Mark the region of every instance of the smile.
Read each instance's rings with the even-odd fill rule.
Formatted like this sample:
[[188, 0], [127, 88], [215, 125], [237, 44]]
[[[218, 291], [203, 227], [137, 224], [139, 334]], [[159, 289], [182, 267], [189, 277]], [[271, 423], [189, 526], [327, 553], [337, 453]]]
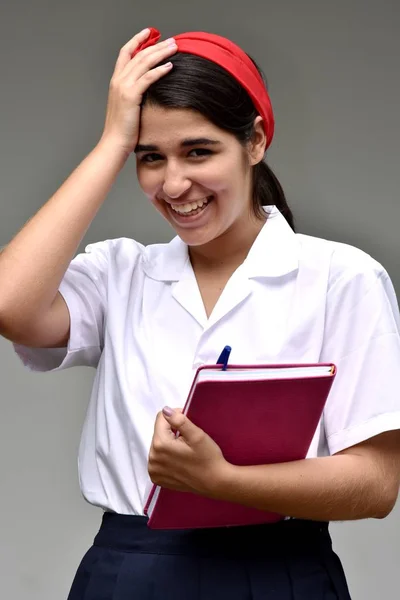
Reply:
[[190, 202], [183, 204], [170, 204], [171, 208], [177, 213], [181, 215], [187, 216], [191, 216], [200, 213], [207, 206], [211, 199], [212, 198], [203, 198], [196, 201]]

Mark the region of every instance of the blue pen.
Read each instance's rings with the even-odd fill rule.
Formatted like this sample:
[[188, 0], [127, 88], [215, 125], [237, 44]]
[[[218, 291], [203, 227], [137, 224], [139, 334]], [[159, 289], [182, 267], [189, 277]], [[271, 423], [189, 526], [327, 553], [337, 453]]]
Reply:
[[223, 365], [222, 370], [226, 370], [229, 358], [231, 351], [231, 347], [229, 346], [225, 346], [220, 355], [218, 359], [216, 364], [218, 365], [222, 364]]

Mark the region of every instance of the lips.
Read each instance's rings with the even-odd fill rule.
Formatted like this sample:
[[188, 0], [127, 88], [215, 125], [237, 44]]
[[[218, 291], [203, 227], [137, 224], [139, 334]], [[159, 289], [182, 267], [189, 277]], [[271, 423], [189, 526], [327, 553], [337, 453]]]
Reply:
[[[188, 202], [173, 205], [172, 203], [166, 201], [166, 203], [170, 217], [174, 223], [180, 227], [188, 227], [190, 228], [198, 226], [202, 224], [208, 213], [210, 205], [213, 204], [214, 196], [209, 196], [209, 197], [188, 203]], [[187, 206], [187, 212], [181, 212], [182, 208]], [[175, 210], [178, 206], [180, 210]], [[193, 204], [196, 208], [192, 208]]]
[[170, 204], [171, 208], [176, 212], [181, 215], [185, 215], [190, 214], [208, 204], [209, 200], [207, 197], [200, 199], [179, 204]]

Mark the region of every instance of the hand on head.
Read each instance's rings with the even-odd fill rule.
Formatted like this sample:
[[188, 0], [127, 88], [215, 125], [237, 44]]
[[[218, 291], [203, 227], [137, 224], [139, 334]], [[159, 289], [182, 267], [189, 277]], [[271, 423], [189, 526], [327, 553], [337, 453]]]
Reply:
[[167, 40], [154, 45], [153, 41], [149, 46], [138, 52], [138, 51], [150, 36], [150, 30], [146, 29], [136, 35], [126, 44], [121, 48], [110, 84], [105, 124], [101, 140], [113, 144], [118, 148], [129, 154], [135, 149], [139, 135], [140, 107], [143, 95], [150, 85], [169, 72], [172, 66], [170, 62], [157, 66], [161, 62], [166, 60], [177, 51], [177, 46], [174, 40]]

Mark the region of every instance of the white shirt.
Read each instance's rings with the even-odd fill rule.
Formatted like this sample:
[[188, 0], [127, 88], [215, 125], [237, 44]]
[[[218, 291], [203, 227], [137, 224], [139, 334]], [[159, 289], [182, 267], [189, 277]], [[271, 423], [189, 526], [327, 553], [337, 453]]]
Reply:
[[203, 364], [215, 363], [223, 347], [228, 344], [232, 347], [231, 363], [295, 363], [334, 362], [338, 370], [324, 413], [308, 453], [309, 457], [333, 454], [387, 430], [400, 429], [400, 317], [394, 289], [385, 269], [367, 254], [351, 246], [294, 233], [276, 207], [264, 207], [272, 213], [254, 243], [245, 261], [230, 278], [208, 320], [185, 245], [178, 236], [168, 244], [144, 246], [131, 239], [122, 238], [91, 244], [71, 262], [60, 287], [71, 314], [71, 331], [68, 349], [31, 349], [15, 344], [16, 351], [27, 366], [38, 371], [63, 369], [78, 365], [88, 365], [97, 369], [79, 450], [79, 472], [82, 492], [87, 501], [104, 509], [124, 514], [142, 514], [149, 485], [147, 461], [157, 412], [165, 405], [183, 407], [196, 369]]

